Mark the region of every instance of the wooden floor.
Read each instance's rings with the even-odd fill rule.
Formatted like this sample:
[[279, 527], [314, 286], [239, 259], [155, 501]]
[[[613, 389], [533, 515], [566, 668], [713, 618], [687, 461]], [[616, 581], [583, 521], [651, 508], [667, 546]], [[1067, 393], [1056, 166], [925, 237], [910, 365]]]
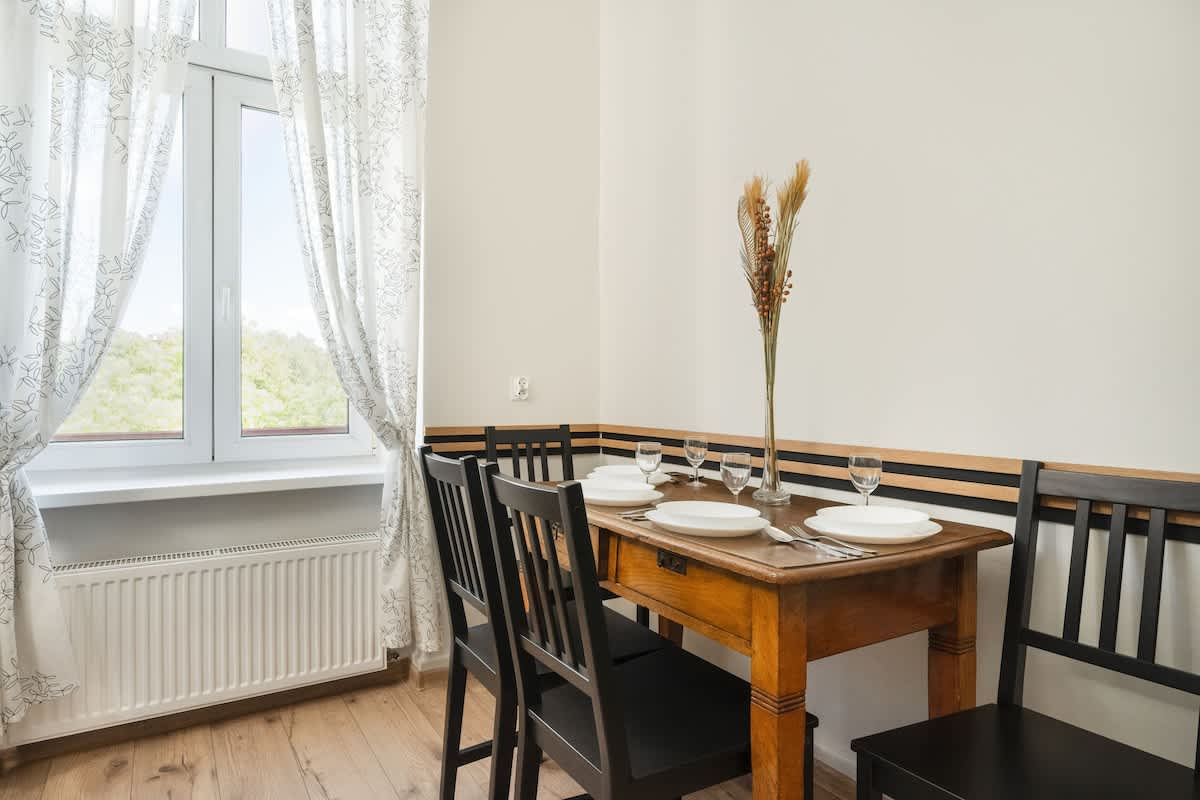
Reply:
[[[443, 678], [432, 678], [422, 688], [412, 680], [315, 700], [217, 723], [200, 725], [167, 734], [25, 764], [0, 778], [0, 800], [70, 800], [74, 798], [118, 798], [122, 800], [210, 798], [225, 800], [320, 800], [370, 798], [414, 800], [437, 797], [445, 683]], [[481, 685], [470, 684], [463, 738], [470, 744], [491, 737], [492, 697]], [[540, 799], [557, 800], [582, 792], [552, 761], [542, 764]], [[486, 796], [489, 759], [460, 769], [457, 798], [478, 800]], [[854, 796], [851, 781], [818, 764], [817, 800], [847, 800]], [[741, 779], [689, 797], [719, 800], [750, 798], [749, 779]]]

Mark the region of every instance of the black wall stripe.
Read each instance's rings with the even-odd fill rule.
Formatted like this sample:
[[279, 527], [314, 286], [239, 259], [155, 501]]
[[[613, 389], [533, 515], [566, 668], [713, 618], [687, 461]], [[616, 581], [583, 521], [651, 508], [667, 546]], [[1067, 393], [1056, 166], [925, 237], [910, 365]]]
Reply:
[[[909, 488], [881, 485], [873, 495], [1010, 517], [1015, 516], [1016, 503]], [[1020, 476], [986, 471], [912, 464], [886, 461], [885, 470], [898, 474], [995, 486], [1018, 487]], [[573, 447], [574, 452], [580, 454], [601, 454], [605, 452], [603, 440], [632, 444], [645, 439], [645, 435], [601, 431], [572, 431], [572, 439], [601, 438], [601, 446]], [[838, 490], [851, 491], [850, 480], [783, 471], [780, 478], [789, 483]], [[836, 467], [845, 467], [845, 458], [792, 451], [780, 451], [780, 460]], [[426, 443], [479, 442], [479, 449], [458, 454], [485, 457], [481, 433], [476, 435], [426, 436]], [[1200, 544], [1200, 528], [1172, 523], [1167, 526], [1166, 535], [1168, 539]], [[710, 442], [709, 453], [747, 452], [762, 458], [763, 447]], [[1073, 523], [1073, 510], [1042, 507], [1040, 511], [1041, 520], [1069, 525]], [[1128, 522], [1129, 533], [1146, 535], [1148, 521], [1131, 518]], [[1109, 516], [1093, 515], [1092, 527], [1103, 530], [1109, 527]], [[682, 457], [663, 454], [663, 462], [691, 468]], [[682, 448], [684, 440], [662, 437], [655, 439], [665, 446]], [[632, 458], [632, 447], [627, 449], [610, 448], [608, 452]], [[708, 458], [705, 463], [712, 462], [714, 468], [719, 458]], [[761, 469], [756, 468], [753, 475], [761, 479]]]

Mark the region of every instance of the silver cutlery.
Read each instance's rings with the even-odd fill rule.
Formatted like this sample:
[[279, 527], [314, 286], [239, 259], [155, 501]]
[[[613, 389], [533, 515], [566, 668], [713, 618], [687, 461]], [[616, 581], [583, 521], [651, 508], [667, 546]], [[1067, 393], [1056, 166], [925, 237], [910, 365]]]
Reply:
[[768, 536], [777, 542], [791, 544], [801, 544], [809, 547], [827, 556], [843, 559], [849, 559], [861, 557], [863, 555], [836, 548], [823, 542], [807, 538], [796, 537], [770, 525], [764, 529]]
[[649, 511], [654, 510], [654, 505], [637, 509], [631, 509], [619, 512], [618, 515], [623, 518], [633, 516], [644, 516]]
[[864, 555], [878, 555], [878, 551], [862, 547], [843, 541], [832, 536], [822, 534], [818, 535], [812, 534], [799, 526], [794, 525], [790, 527], [791, 532], [800, 538], [824, 542], [848, 551], [858, 553]]

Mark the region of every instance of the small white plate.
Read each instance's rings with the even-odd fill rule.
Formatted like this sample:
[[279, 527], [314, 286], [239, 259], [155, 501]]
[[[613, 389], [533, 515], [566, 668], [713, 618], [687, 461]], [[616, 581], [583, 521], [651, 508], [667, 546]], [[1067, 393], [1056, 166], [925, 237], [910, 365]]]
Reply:
[[[646, 480], [644, 473], [635, 465], [607, 465], [597, 467], [587, 477], [597, 479], [609, 479], [632, 480], [645, 484]], [[669, 481], [670, 477], [660, 469], [650, 475], [650, 484], [657, 486]]]
[[587, 479], [580, 482], [586, 503], [599, 506], [626, 507], [645, 505], [661, 499], [664, 495], [644, 483], [640, 484], [627, 481], [602, 479]]
[[939, 524], [931, 520], [927, 520], [914, 530], [903, 527], [884, 527], [874, 526], [869, 530], [856, 529], [849, 524], [832, 525], [823, 516], [817, 515], [804, 520], [804, 526], [819, 533], [830, 535], [848, 542], [871, 544], [899, 545], [917, 542], [941, 532], [942, 528]]
[[924, 512], [912, 509], [880, 505], [876, 506], [848, 505], [824, 507], [817, 512], [823, 522], [831, 531], [844, 531], [852, 534], [893, 536], [905, 533], [915, 533], [926, 528], [930, 516]]
[[749, 518], [737, 520], [722, 520], [721, 522], [731, 527], [714, 528], [715, 521], [702, 522], [677, 518], [656, 510], [646, 513], [646, 518], [656, 526], [670, 532], [700, 537], [719, 538], [728, 538], [746, 536], [757, 532], [768, 526], [768, 520], [762, 517]]
[[659, 504], [655, 510], [670, 516], [674, 520], [700, 526], [705, 526], [715, 529], [727, 529], [738, 530], [746, 520], [750, 520], [760, 517], [759, 511], [754, 507], [737, 505], [732, 503], [709, 501], [674, 501]]

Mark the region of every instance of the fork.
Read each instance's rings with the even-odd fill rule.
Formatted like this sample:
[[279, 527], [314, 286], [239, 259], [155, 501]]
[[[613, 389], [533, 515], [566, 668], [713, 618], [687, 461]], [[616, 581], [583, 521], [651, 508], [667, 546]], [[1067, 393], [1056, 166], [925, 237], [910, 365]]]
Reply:
[[815, 541], [824, 541], [843, 549], [862, 555], [878, 555], [878, 551], [851, 544], [827, 535], [814, 535], [799, 526], [794, 525], [789, 528], [792, 533], [800, 538]]
[[768, 537], [778, 542], [783, 543], [805, 545], [827, 556], [842, 559], [860, 558], [862, 554], [840, 549], [823, 542], [808, 538], [797, 537], [772, 526], [768, 526], [764, 530]]
[[643, 508], [626, 510], [618, 513], [618, 516], [625, 518], [643, 516], [649, 511], [654, 510], [655, 506], [649, 506]]

